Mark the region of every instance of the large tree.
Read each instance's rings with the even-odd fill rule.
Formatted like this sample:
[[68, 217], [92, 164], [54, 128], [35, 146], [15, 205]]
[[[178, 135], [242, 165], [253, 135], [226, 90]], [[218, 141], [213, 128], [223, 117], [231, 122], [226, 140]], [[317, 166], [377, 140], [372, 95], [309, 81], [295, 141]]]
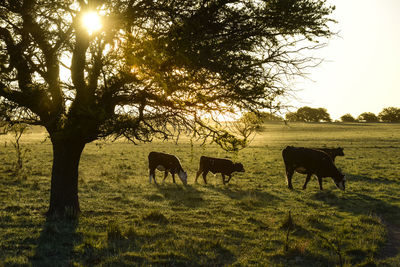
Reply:
[[357, 119], [358, 121], [373, 122], [378, 122], [379, 120], [378, 118], [374, 113], [370, 112], [363, 112], [365, 113], [361, 113], [358, 117]]
[[[78, 168], [81, 154], [86, 144], [100, 138], [112, 135], [126, 137], [133, 141], [151, 141], [154, 137], [169, 138], [186, 129], [197, 135], [218, 138], [227, 135], [208, 120], [202, 120], [202, 116], [228, 112], [255, 111], [266, 108], [273, 110], [280, 107], [278, 98], [287, 92], [286, 80], [294, 75], [303, 75], [304, 69], [316, 63], [302, 52], [322, 46], [319, 40], [333, 35], [328, 26], [331, 21], [329, 17], [334, 8], [322, 1], [314, 0], [203, 0], [182, 1], [162, 0], [62, 0], [58, 1], [42, 0], [2, 0], [0, 5], [0, 117], [10, 123], [19, 122], [45, 126], [53, 146], [53, 160], [49, 214], [79, 211], [78, 192]], [[102, 29], [86, 29], [83, 24], [83, 17], [89, 12], [96, 12], [101, 17]]]
[[342, 116], [340, 118], [342, 122], [355, 122], [357, 121], [351, 114], [347, 113]]
[[385, 108], [380, 112], [378, 116], [381, 121], [386, 122], [400, 122], [400, 108], [392, 107], [388, 107], [386, 108]]
[[321, 121], [328, 122], [332, 121], [329, 114], [325, 108], [312, 108], [307, 106], [299, 108], [296, 112], [291, 112], [286, 114], [286, 119], [289, 121], [313, 122], [319, 122]]

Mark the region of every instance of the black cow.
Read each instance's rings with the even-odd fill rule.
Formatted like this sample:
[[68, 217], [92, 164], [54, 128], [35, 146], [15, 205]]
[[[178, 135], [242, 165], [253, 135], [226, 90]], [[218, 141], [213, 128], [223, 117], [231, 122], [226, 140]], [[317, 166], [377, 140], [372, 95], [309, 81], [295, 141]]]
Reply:
[[322, 191], [322, 177], [331, 177], [334, 181], [337, 187], [342, 190], [345, 190], [345, 176], [337, 169], [329, 155], [323, 151], [314, 149], [299, 147], [287, 146], [282, 152], [283, 159], [285, 164], [288, 188], [293, 189], [291, 180], [293, 175], [295, 171], [302, 174], [307, 174], [306, 180], [302, 189], [306, 189], [307, 184], [313, 174], [317, 175], [320, 188]]
[[340, 147], [336, 148], [314, 148], [312, 149], [320, 150], [328, 154], [332, 160], [334, 163], [335, 161], [336, 156], [344, 156], [344, 148]]
[[[221, 173], [222, 177], [223, 184], [227, 183], [230, 181], [233, 172], [243, 172], [245, 171], [243, 165], [240, 163], [234, 163], [230, 160], [226, 159], [208, 157], [204, 156], [201, 156], [200, 160], [199, 169], [196, 175], [195, 183], [196, 182], [197, 182], [198, 177], [202, 172], [203, 174], [203, 178], [205, 183], [207, 184], [206, 177], [206, 176], [210, 170], [213, 174], [220, 173]], [[225, 175], [229, 176], [228, 180], [226, 182], [225, 179]]]
[[175, 182], [175, 173], [177, 173], [183, 184], [187, 185], [187, 173], [183, 169], [179, 160], [176, 156], [164, 153], [156, 152], [150, 152], [148, 156], [149, 168], [149, 176], [150, 184], [153, 178], [156, 185], [155, 173], [155, 169], [158, 169], [160, 171], [165, 171], [163, 182], [164, 182], [169, 172], [171, 173], [174, 184]]

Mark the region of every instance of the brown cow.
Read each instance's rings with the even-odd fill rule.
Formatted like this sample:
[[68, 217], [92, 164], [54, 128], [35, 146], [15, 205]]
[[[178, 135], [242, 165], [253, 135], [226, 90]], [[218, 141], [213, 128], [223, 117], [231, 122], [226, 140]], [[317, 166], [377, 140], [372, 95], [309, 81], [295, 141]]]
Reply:
[[344, 156], [344, 148], [340, 147], [336, 148], [314, 148], [312, 149], [320, 150], [328, 154], [332, 160], [334, 163], [335, 161], [336, 156]]
[[177, 173], [183, 184], [187, 185], [187, 173], [183, 169], [179, 160], [176, 156], [164, 153], [156, 152], [150, 152], [148, 156], [149, 170], [149, 176], [150, 184], [152, 179], [156, 185], [155, 172], [155, 168], [161, 171], [165, 171], [163, 182], [164, 182], [169, 172], [171, 173], [174, 184], [175, 182], [175, 173]]
[[283, 159], [285, 164], [288, 188], [293, 189], [291, 180], [293, 175], [295, 171], [302, 174], [307, 174], [306, 180], [303, 186], [305, 190], [307, 185], [313, 173], [318, 177], [318, 179], [320, 190], [322, 190], [322, 177], [331, 177], [334, 181], [337, 187], [342, 190], [345, 190], [345, 176], [337, 169], [332, 160], [328, 154], [320, 150], [313, 149], [300, 147], [287, 146], [282, 152]]
[[[243, 165], [240, 163], [234, 163], [230, 160], [226, 159], [207, 157], [205, 156], [201, 156], [200, 160], [199, 169], [196, 175], [195, 183], [196, 182], [197, 182], [198, 177], [202, 172], [203, 174], [203, 179], [206, 184], [207, 184], [206, 177], [207, 174], [210, 170], [213, 174], [220, 173], [221, 173], [222, 177], [223, 184], [227, 183], [230, 181], [233, 172], [243, 172], [245, 171]], [[229, 176], [228, 180], [226, 182], [225, 179], [225, 175]]]

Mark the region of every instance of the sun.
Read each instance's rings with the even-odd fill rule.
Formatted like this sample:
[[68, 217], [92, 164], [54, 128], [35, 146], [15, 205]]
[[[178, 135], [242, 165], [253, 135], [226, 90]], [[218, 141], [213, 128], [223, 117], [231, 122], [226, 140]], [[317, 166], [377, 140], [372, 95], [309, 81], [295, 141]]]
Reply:
[[92, 11], [93, 12], [88, 12], [83, 15], [82, 19], [82, 23], [85, 28], [86, 28], [90, 36], [93, 32], [95, 32], [101, 29], [102, 25], [100, 17], [96, 12]]

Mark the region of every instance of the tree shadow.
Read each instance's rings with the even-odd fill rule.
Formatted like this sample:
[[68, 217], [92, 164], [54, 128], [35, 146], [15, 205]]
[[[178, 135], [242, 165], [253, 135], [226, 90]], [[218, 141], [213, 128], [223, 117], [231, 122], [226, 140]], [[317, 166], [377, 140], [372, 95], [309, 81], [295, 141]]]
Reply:
[[[107, 266], [221, 266], [232, 265], [236, 260], [234, 253], [218, 240], [196, 240], [190, 239], [185, 241], [185, 246], [179, 248], [179, 251], [172, 250], [155, 250], [144, 253], [138, 249], [126, 249], [127, 253], [119, 254], [124, 249], [120, 247], [115, 251], [115, 244], [109, 244], [107, 250], [109, 254], [117, 253], [118, 257], [111, 257], [107, 259]], [[149, 242], [143, 240], [138, 242], [140, 243]], [[178, 242], [177, 246], [182, 245]]]
[[[107, 246], [101, 248], [95, 247], [87, 242], [84, 247], [83, 258], [83, 262], [89, 266], [98, 264], [108, 266], [220, 266], [231, 265], [236, 259], [235, 254], [219, 239], [212, 239], [198, 238], [190, 236], [181, 236], [173, 230], [157, 231], [137, 231], [132, 227], [123, 229], [118, 225], [109, 225], [107, 232]], [[151, 223], [157, 222], [157, 225], [161, 223], [157, 216], [162, 213], [157, 213], [152, 215]], [[145, 216], [144, 220], [148, 221], [149, 216]], [[169, 222], [161, 222], [164, 225]], [[160, 244], [168, 244], [166, 246]]]
[[[322, 201], [327, 204], [339, 208], [340, 210], [358, 215], [365, 215], [376, 214], [383, 217], [386, 220], [399, 223], [400, 219], [400, 207], [389, 203], [393, 200], [399, 201], [398, 196], [385, 196], [384, 200], [372, 197], [367, 192], [359, 191], [352, 191], [348, 189], [342, 194], [337, 194], [333, 191], [326, 190], [315, 193], [311, 198], [315, 200]], [[398, 182], [388, 179], [373, 179], [368, 177], [355, 175], [348, 175], [350, 181], [361, 181], [372, 185], [386, 185], [389, 187], [394, 184], [398, 184]]]
[[161, 184], [157, 186], [158, 191], [162, 194], [164, 198], [168, 200], [172, 206], [183, 206], [193, 208], [199, 207], [204, 204], [204, 200], [202, 196], [202, 192], [198, 190], [194, 187], [190, 185], [183, 186], [175, 184]]
[[242, 189], [237, 187], [223, 186], [207, 185], [207, 189], [208, 188], [222, 194], [228, 196], [232, 200], [235, 205], [244, 210], [252, 210], [264, 207], [268, 205], [273, 205], [281, 199], [275, 195], [259, 189]]
[[[341, 196], [330, 191], [322, 191], [314, 194], [312, 197], [314, 200], [321, 201], [340, 210], [356, 215], [366, 215], [362, 220], [365, 221], [372, 217], [376, 217], [379, 223], [386, 227], [388, 234], [386, 244], [379, 251], [377, 257], [380, 259], [384, 259], [394, 257], [400, 252], [400, 236], [396, 230], [400, 230], [400, 207], [389, 203], [395, 199], [397, 203], [400, 198], [392, 197], [386, 197], [384, 200], [372, 197], [366, 193], [354, 192], [347, 192], [342, 195]], [[386, 179], [372, 179], [368, 177], [358, 176], [353, 176], [351, 177], [366, 182], [373, 184], [384, 184], [389, 186], [394, 184], [394, 181]], [[378, 222], [371, 219], [368, 223], [373, 224]], [[360, 252], [356, 251], [354, 252], [360, 254]]]
[[301, 251], [297, 248], [291, 248], [286, 252], [282, 251], [279, 253], [270, 257], [271, 262], [278, 266], [338, 266], [334, 259], [324, 257], [320, 255], [316, 255], [311, 252], [307, 251]]
[[259, 201], [266, 202], [273, 202], [281, 200], [278, 196], [274, 195], [262, 190], [258, 189], [246, 189], [244, 190], [240, 188], [236, 187], [223, 186], [207, 185], [207, 188], [223, 194], [234, 200], [242, 200], [246, 198], [253, 198]]
[[399, 183], [398, 181], [386, 178], [371, 178], [366, 176], [360, 175], [358, 175], [346, 174], [346, 179], [349, 181], [363, 182], [367, 183], [371, 185], [382, 185], [382, 184], [390, 186], [391, 185], [398, 185]]
[[73, 265], [74, 253], [73, 251], [74, 245], [82, 241], [82, 235], [75, 232], [78, 225], [78, 219], [63, 219], [47, 218], [44, 224], [39, 237], [37, 240], [37, 245], [34, 256], [30, 257], [30, 263], [34, 266], [68, 266]]

